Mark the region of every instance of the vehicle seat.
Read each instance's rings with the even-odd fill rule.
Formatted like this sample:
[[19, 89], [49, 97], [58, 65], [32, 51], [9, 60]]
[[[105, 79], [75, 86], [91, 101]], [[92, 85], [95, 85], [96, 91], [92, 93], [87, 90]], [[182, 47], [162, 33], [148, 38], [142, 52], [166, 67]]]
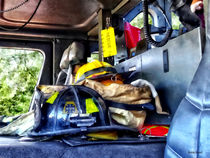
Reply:
[[72, 84], [72, 70], [73, 66], [80, 63], [84, 61], [85, 59], [84, 52], [85, 54], [85, 48], [83, 44], [78, 42], [73, 42], [73, 43], [69, 45], [69, 46], [64, 52], [61, 59], [60, 66], [61, 71], [59, 73], [57, 78], [56, 85], [65, 85]]
[[[165, 158], [178, 158], [182, 157], [191, 158], [206, 158], [210, 156], [210, 135], [209, 137], [210, 122], [210, 79], [210, 37], [207, 35], [210, 34], [209, 26], [206, 27], [207, 31], [206, 42], [204, 53], [201, 62], [189, 88], [185, 97], [180, 104], [173, 118], [169, 132], [166, 145], [165, 152]], [[210, 24], [209, 18], [206, 18], [208, 23]], [[207, 2], [210, 4], [210, 1]]]

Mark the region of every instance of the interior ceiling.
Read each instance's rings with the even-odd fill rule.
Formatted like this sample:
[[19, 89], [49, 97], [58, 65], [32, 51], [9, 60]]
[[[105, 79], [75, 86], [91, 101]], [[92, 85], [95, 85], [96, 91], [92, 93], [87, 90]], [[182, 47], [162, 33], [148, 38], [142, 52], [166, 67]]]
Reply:
[[[31, 28], [43, 29], [62, 30], [79, 30], [83, 32], [87, 32], [92, 28], [97, 25], [97, 14], [100, 8], [113, 10], [115, 8], [124, 0], [42, 0], [40, 5], [36, 13], [30, 22], [26, 27]], [[39, 1], [40, 0], [28, 0], [25, 4], [14, 10], [7, 12], [1, 12], [0, 22], [0, 26], [11, 27], [18, 27], [22, 25], [27, 22], [30, 17], [33, 13]], [[1, 6], [1, 11], [9, 9], [14, 7], [25, 1], [25, 0], [0, 0]], [[126, 0], [130, 3], [136, 3], [140, 0]], [[123, 9], [126, 11], [121, 11], [120, 14], [123, 14], [129, 10]]]

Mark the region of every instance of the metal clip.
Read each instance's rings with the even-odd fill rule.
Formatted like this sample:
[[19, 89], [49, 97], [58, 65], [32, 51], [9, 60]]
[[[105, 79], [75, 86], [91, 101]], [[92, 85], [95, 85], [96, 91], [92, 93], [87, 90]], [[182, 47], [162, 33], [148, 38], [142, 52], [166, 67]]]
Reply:
[[111, 18], [110, 17], [106, 17], [106, 28], [109, 28], [111, 25]]

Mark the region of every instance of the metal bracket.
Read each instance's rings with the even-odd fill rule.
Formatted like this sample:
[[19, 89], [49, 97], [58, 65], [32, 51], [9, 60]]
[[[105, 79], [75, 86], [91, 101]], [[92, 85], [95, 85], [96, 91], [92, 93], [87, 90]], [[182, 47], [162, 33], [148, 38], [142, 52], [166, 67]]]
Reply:
[[165, 73], [168, 72], [169, 72], [169, 64], [168, 53], [168, 49], [167, 49], [163, 51], [163, 68]]

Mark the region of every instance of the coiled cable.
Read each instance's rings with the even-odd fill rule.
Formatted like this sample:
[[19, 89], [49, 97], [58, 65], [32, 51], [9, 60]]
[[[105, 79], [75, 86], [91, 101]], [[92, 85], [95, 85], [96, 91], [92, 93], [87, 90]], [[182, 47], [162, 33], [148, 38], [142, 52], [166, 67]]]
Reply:
[[165, 18], [167, 23], [168, 23], [169, 27], [166, 32], [165, 35], [164, 39], [162, 41], [158, 42], [152, 39], [151, 34], [150, 36], [150, 31], [148, 30], [150, 30], [148, 22], [148, 13], [149, 15], [148, 8], [148, 4], [147, 0], [142, 0], [143, 4], [143, 9], [144, 25], [144, 31], [145, 37], [148, 43], [149, 43], [156, 47], [161, 47], [165, 45], [168, 41], [172, 33], [172, 31], [173, 31], [171, 26], [163, 10], [161, 9], [156, 1], [154, 2], [156, 6], [161, 12]]
[[31, 19], [33, 18], [37, 11], [39, 7], [42, 0], [38, 0], [40, 1], [38, 2], [36, 7], [33, 13], [28, 20], [28, 21], [21, 26], [17, 28], [13, 28], [15, 29], [0, 26], [0, 29], [7, 31], [18, 31], [22, 29], [29, 23], [30, 23]]

